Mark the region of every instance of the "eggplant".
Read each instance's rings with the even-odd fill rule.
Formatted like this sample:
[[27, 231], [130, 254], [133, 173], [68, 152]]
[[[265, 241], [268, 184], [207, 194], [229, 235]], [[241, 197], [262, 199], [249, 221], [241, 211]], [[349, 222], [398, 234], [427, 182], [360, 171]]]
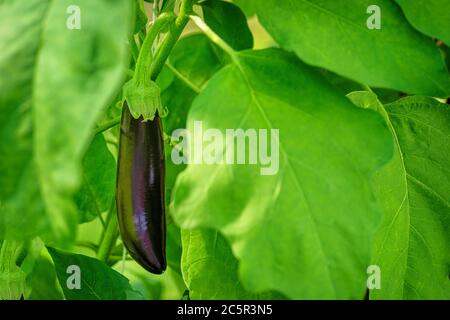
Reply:
[[120, 134], [117, 177], [117, 207], [119, 227], [123, 242], [131, 257], [150, 273], [162, 274], [166, 268], [166, 227], [165, 204], [165, 161], [162, 122], [157, 113], [153, 120], [142, 121], [142, 117], [136, 120], [132, 115], [126, 103], [124, 103], [120, 128]]

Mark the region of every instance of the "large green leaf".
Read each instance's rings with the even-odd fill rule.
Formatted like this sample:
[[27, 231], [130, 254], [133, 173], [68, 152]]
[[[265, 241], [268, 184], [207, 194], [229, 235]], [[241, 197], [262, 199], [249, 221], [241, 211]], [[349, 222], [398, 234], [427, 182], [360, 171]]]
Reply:
[[395, 89], [404, 92], [434, 96], [450, 96], [450, 79], [440, 54], [433, 41], [413, 29], [404, 17], [399, 7], [392, 0], [380, 0], [375, 3], [381, 8], [381, 30], [371, 30], [367, 28], [366, 21], [370, 16], [366, 13], [368, 6], [375, 4], [369, 0], [352, 0], [340, 1], [328, 0], [314, 1], [310, 0], [284, 1], [271, 0], [263, 1], [255, 1], [257, 5], [257, 12], [261, 22], [267, 30], [282, 47], [293, 51], [302, 59], [310, 64], [326, 68], [339, 74], [372, 86]]
[[450, 158], [450, 107], [431, 98], [409, 97], [383, 107], [372, 93], [359, 92], [349, 95], [360, 106], [375, 109], [384, 115], [396, 142], [394, 159], [388, 165], [375, 175], [376, 194], [384, 209], [385, 215], [384, 221], [376, 237], [373, 263], [381, 266], [381, 290], [372, 290], [370, 297], [374, 299], [450, 299], [450, 289], [448, 276], [450, 272], [450, 205], [448, 199], [450, 192], [450, 172], [448, 168], [448, 162]]
[[[55, 264], [56, 273], [66, 299], [71, 300], [125, 300], [133, 290], [130, 285], [128, 279], [102, 262], [96, 259], [82, 255], [63, 252], [52, 248], [47, 248]], [[67, 268], [71, 266], [75, 266], [79, 267], [80, 273], [80, 289], [74, 288], [70, 289], [67, 283], [70, 277], [75, 274]]]
[[108, 149], [103, 135], [98, 134], [94, 139], [84, 157], [83, 161], [82, 186], [75, 196], [75, 200], [79, 211], [80, 222], [87, 222], [96, 218], [109, 209], [115, 195], [116, 169], [116, 163], [112, 155]]
[[291, 298], [363, 298], [365, 288], [365, 271], [370, 261], [372, 238], [381, 216], [371, 189], [370, 176], [390, 158], [392, 153], [392, 138], [381, 117], [374, 112], [356, 108], [317, 73], [292, 55], [277, 49], [238, 53], [234, 60], [239, 63], [226, 67], [211, 79], [202, 93], [198, 96], [190, 110], [187, 128], [192, 135], [194, 121], [202, 120], [204, 130], [215, 127], [224, 133], [227, 128], [258, 129], [279, 129], [279, 171], [274, 175], [260, 175], [261, 165], [190, 164], [178, 177], [174, 193], [174, 218], [180, 226], [187, 229], [207, 227], [219, 230], [231, 244], [233, 253], [239, 260], [239, 276], [246, 288], [254, 292], [276, 290]]
[[46, 223], [41, 195], [37, 182], [37, 176], [32, 154], [33, 144], [32, 123], [32, 107], [31, 98], [35, 63], [40, 44], [40, 36], [44, 18], [49, 6], [49, 1], [30, 0], [25, 2], [21, 1], [0, 0], [0, 42], [2, 49], [0, 53], [0, 125], [0, 187], [0, 238], [31, 238], [46, 229]]
[[[1, 0], [0, 5], [0, 43], [4, 44], [0, 57], [1, 74], [0, 83], [2, 90], [0, 98], [0, 109], [2, 129], [0, 199], [1, 207], [0, 232], [3, 237], [18, 238], [30, 237], [50, 231], [54, 239], [66, 244], [73, 240], [77, 219], [75, 206], [72, 198], [81, 182], [81, 160], [91, 140], [92, 130], [97, 119], [118, 90], [127, 65], [127, 53], [126, 40], [131, 29], [132, 15], [132, 2], [124, 0], [107, 1], [71, 0], [52, 1], [46, 0]], [[81, 28], [72, 30], [65, 26], [71, 15], [66, 12], [75, 5], [80, 8]]]
[[268, 299], [281, 298], [281, 295], [274, 293], [269, 293], [257, 294], [246, 291], [238, 277], [238, 261], [233, 255], [229, 246], [225, 238], [216, 231], [205, 229], [192, 231], [182, 230], [182, 237], [183, 246], [182, 267], [183, 275], [189, 290], [190, 299]]
[[226, 42], [233, 48], [236, 50], [252, 49], [253, 45], [253, 37], [248, 26], [246, 17], [242, 11], [235, 5], [229, 2], [214, 0], [208, 0], [201, 3], [203, 10], [204, 19], [207, 25]]
[[446, 0], [429, 0], [425, 2], [406, 0], [395, 0], [401, 7], [406, 17], [411, 23], [416, 28], [427, 35], [435, 37], [450, 45], [450, 1]]

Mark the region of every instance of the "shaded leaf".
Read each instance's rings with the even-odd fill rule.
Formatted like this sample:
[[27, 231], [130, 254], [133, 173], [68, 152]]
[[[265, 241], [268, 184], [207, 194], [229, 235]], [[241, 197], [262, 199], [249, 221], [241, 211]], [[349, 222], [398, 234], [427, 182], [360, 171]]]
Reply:
[[175, 8], [176, 0], [164, 0], [161, 7], [161, 12], [169, 12], [174, 10]]
[[254, 1], [248, 0], [233, 0], [233, 3], [240, 7], [248, 18], [256, 14], [256, 5]]
[[404, 12], [406, 17], [415, 28], [428, 35], [439, 39], [450, 45], [450, 2], [447, 0], [429, 0], [425, 3], [421, 3], [417, 1], [401, 0], [396, 0]]
[[61, 287], [58, 282], [55, 269], [50, 256], [44, 249], [34, 262], [34, 267], [31, 272], [27, 276], [27, 284], [31, 291], [24, 298], [28, 300], [63, 300], [64, 296]]
[[450, 95], [450, 78], [442, 58], [433, 41], [413, 29], [404, 17], [399, 7], [390, 0], [378, 0], [377, 4], [381, 10], [381, 30], [371, 30], [367, 28], [366, 21], [370, 15], [366, 14], [367, 8], [374, 2], [367, 0], [327, 1], [318, 2], [309, 0], [293, 1], [267, 0], [269, 1], [256, 1], [259, 20], [267, 30], [282, 47], [293, 51], [307, 63], [325, 68], [354, 80], [376, 87], [388, 88], [410, 93], [444, 97]]
[[209, 27], [227, 43], [236, 50], [252, 49], [253, 45], [253, 37], [248, 26], [246, 17], [237, 6], [229, 2], [214, 0], [208, 0], [201, 3], [203, 11], [204, 20]]
[[77, 205], [79, 214], [79, 222], [88, 222], [96, 218], [109, 209], [115, 195], [116, 169], [116, 163], [113, 156], [108, 149], [104, 138], [102, 134], [96, 135], [84, 157], [83, 162], [82, 185], [75, 197], [75, 201]]
[[141, 4], [143, 3], [139, 0], [136, 0], [135, 9], [135, 19], [134, 34], [138, 33], [145, 28], [148, 22], [148, 18], [145, 11], [145, 9]]
[[[130, 292], [134, 290], [130, 286], [128, 279], [102, 262], [96, 259], [82, 255], [69, 253], [51, 248], [47, 248], [55, 264], [56, 273], [60, 284], [63, 290], [66, 299], [71, 300], [124, 300], [134, 295]], [[81, 284], [81, 289], [69, 289], [67, 285], [68, 277], [72, 275], [66, 271], [69, 266], [76, 266], [80, 268]]]
[[[346, 95], [353, 92], [363, 89], [362, 85], [357, 82], [351, 80], [324, 69], [318, 68], [316, 69], [334, 86], [342, 93]], [[378, 88], [373, 88], [373, 90], [377, 95], [380, 101], [384, 103], [388, 103], [393, 102], [397, 100], [402, 97], [402, 93], [394, 90]]]
[[278, 293], [269, 293], [257, 294], [246, 291], [238, 277], [238, 261], [233, 255], [225, 238], [216, 231], [212, 230], [203, 229], [192, 231], [182, 231], [183, 250], [182, 265], [183, 276], [189, 289], [189, 298], [195, 300], [202, 299], [274, 299], [283, 297]]

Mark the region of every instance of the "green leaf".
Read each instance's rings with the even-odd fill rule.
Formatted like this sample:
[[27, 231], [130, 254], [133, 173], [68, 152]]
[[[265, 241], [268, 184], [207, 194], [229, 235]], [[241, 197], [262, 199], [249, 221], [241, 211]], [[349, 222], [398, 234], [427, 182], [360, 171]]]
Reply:
[[46, 250], [42, 250], [41, 254], [37, 257], [33, 268], [27, 276], [27, 285], [30, 289], [30, 292], [25, 297], [26, 300], [63, 300], [64, 296], [61, 287], [58, 282], [54, 266], [50, 256]]
[[233, 0], [233, 3], [240, 7], [248, 18], [256, 14], [256, 4], [254, 1], [248, 0]]
[[[130, 285], [128, 279], [102, 262], [96, 259], [82, 255], [63, 252], [52, 248], [47, 248], [55, 264], [56, 271], [59, 282], [63, 290], [66, 299], [71, 300], [124, 300], [130, 295], [133, 290]], [[69, 266], [78, 266], [80, 270], [81, 282], [81, 289], [69, 289], [67, 285], [68, 278], [73, 274], [67, 271]]]
[[50, 2], [46, 1], [31, 0], [26, 2], [20, 1], [0, 1], [0, 43], [5, 44], [10, 43], [15, 45], [3, 45], [0, 55], [0, 98], [0, 155], [0, 238], [19, 239], [31, 238], [46, 230], [49, 221], [45, 219], [44, 208], [40, 190], [37, 183], [37, 174], [32, 154], [33, 144], [33, 132], [32, 105], [31, 100], [34, 69], [40, 44], [40, 36], [45, 16]]
[[[109, 1], [69, 0], [53, 1], [31, 0], [26, 2], [9, 0], [0, 2], [0, 43], [13, 43], [0, 53], [0, 66], [3, 71], [0, 76], [1, 95], [0, 102], [2, 148], [0, 201], [1, 205], [0, 233], [5, 237], [24, 238], [50, 233], [52, 238], [63, 245], [68, 245], [74, 238], [77, 219], [76, 210], [72, 197], [81, 183], [81, 164], [83, 155], [89, 144], [96, 121], [119, 89], [128, 61], [126, 42], [131, 29], [131, 3], [125, 0]], [[72, 4], [80, 7], [81, 29], [70, 29], [65, 26], [72, 14], [65, 13]]]
[[253, 45], [253, 37], [248, 26], [246, 17], [240, 9], [235, 5], [229, 2], [214, 0], [208, 0], [201, 3], [203, 11], [204, 20], [209, 27], [227, 43], [236, 50], [252, 49]]
[[[170, 135], [175, 129], [185, 128], [187, 115], [192, 102], [197, 95], [197, 92], [192, 87], [202, 88], [212, 75], [220, 69], [222, 65], [223, 55], [203, 34], [194, 34], [182, 38], [175, 46], [170, 56], [169, 60], [170, 66], [176, 70], [183, 79], [175, 76], [173, 70], [166, 66], [156, 81], [160, 86], [166, 88], [162, 92], [162, 99], [163, 105], [168, 107], [169, 111], [168, 116], [164, 119], [164, 131]], [[168, 265], [179, 274], [181, 274], [181, 241], [180, 230], [175, 224], [168, 225], [167, 246], [167, 255]], [[178, 175], [181, 171], [185, 169], [185, 165], [176, 165], [171, 160], [171, 148], [166, 146], [166, 201], [169, 215], [171, 212], [170, 204], [173, 186]], [[169, 77], [171, 80], [168, 85], [162, 86], [161, 83], [166, 82]], [[189, 80], [193, 85], [187, 85], [183, 78]]]
[[19, 300], [25, 292], [25, 280], [26, 276], [19, 266], [16, 265], [16, 261], [22, 249], [22, 244], [17, 241], [10, 241], [6, 240], [1, 244], [0, 257], [0, 300]]
[[161, 7], [161, 12], [167, 12], [174, 11], [176, 2], [176, 0], [163, 0], [163, 3]]
[[[188, 79], [192, 84], [200, 90], [211, 77], [215, 73], [223, 66], [225, 57], [222, 52], [216, 47], [202, 34], [194, 34], [183, 38], [176, 44], [170, 56], [169, 61], [170, 65], [178, 71], [184, 79]], [[198, 94], [192, 88], [179, 78], [176, 77], [171, 83], [162, 93], [162, 99], [163, 105], [169, 109], [169, 114], [164, 120], [164, 130], [167, 134], [171, 135], [174, 130], [185, 128], [187, 115], [192, 102]], [[170, 160], [171, 152], [171, 148], [166, 147], [166, 160], [167, 171], [166, 173], [167, 201], [170, 202], [171, 192], [177, 176], [186, 167], [183, 165], [176, 165]], [[163, 70], [162, 75], [170, 73], [173, 77], [173, 72], [166, 66]]]
[[[170, 64], [182, 78], [175, 76], [173, 70], [166, 66], [157, 80], [157, 82], [160, 86], [165, 88], [162, 92], [162, 103], [170, 110], [168, 116], [164, 119], [164, 131], [170, 135], [175, 129], [185, 128], [187, 115], [192, 102], [197, 95], [197, 92], [192, 87], [202, 88], [212, 75], [221, 68], [223, 59], [223, 53], [210, 43], [210, 41], [202, 34], [194, 34], [182, 38], [175, 46], [170, 56], [169, 60]], [[167, 255], [168, 265], [174, 270], [181, 275], [181, 237], [179, 229], [175, 224], [168, 225], [167, 242]], [[168, 213], [171, 214], [170, 204], [173, 186], [178, 175], [181, 171], [185, 169], [185, 165], [176, 165], [171, 160], [171, 148], [166, 146], [166, 198]], [[161, 86], [161, 82], [167, 82], [168, 77], [172, 80], [165, 86]], [[194, 85], [188, 85], [183, 79], [186, 79]]]
[[135, 290], [130, 290], [132, 291], [127, 291], [127, 300], [145, 300], [143, 296], [139, 291]]
[[450, 2], [447, 0], [430, 0], [425, 3], [421, 3], [417, 1], [403, 0], [396, 0], [402, 9], [406, 17], [415, 28], [424, 33], [430, 36], [437, 38], [450, 45]]
[[109, 209], [115, 195], [116, 169], [116, 163], [113, 156], [108, 149], [104, 138], [102, 134], [96, 135], [83, 159], [83, 173], [82, 186], [75, 196], [75, 201], [77, 205], [80, 219], [79, 222], [88, 222], [98, 217]]
[[374, 183], [377, 191], [376, 195], [383, 207], [385, 215], [383, 223], [376, 236], [373, 264], [379, 265], [381, 269], [381, 290], [371, 290], [370, 299], [450, 299], [449, 275], [450, 271], [450, 207], [448, 199], [450, 192], [450, 172], [447, 167], [450, 156], [450, 107], [431, 98], [417, 97], [408, 97], [383, 107], [371, 93], [361, 92], [351, 94], [351, 98], [357, 105], [379, 110], [384, 116], [396, 141], [394, 158], [388, 165], [375, 175]]
[[238, 262], [233, 255], [229, 246], [225, 238], [216, 231], [212, 230], [203, 229], [192, 231], [182, 231], [183, 252], [182, 261], [182, 266], [183, 276], [189, 289], [189, 297], [194, 300], [207, 299], [272, 299], [282, 297], [277, 293], [269, 293], [257, 294], [246, 291], [238, 277]]
[[450, 95], [450, 78], [442, 58], [433, 41], [413, 29], [404, 17], [399, 7], [390, 0], [380, 0], [376, 3], [381, 9], [381, 30], [371, 30], [367, 28], [366, 22], [370, 15], [366, 14], [367, 8], [374, 2], [367, 0], [327, 1], [318, 2], [309, 0], [293, 1], [283, 1], [269, 0], [267, 1], [256, 1], [258, 16], [264, 27], [283, 48], [294, 51], [301, 59], [310, 64], [322, 67], [352, 79], [372, 86], [393, 89], [404, 92], [442, 97]]
[[181, 263], [182, 251], [181, 234], [180, 230], [176, 224], [172, 223], [167, 225], [166, 247], [167, 265], [171, 268], [181, 276]]
[[444, 55], [447, 67], [450, 74], [450, 47], [445, 45], [444, 44], [441, 48], [441, 51]]
[[182, 294], [186, 289], [182, 278], [178, 271], [174, 271], [172, 268], [168, 268], [162, 275], [157, 275], [151, 274], [140, 266], [135, 262], [131, 260], [127, 260], [124, 262], [120, 262], [113, 268], [118, 270], [130, 280], [130, 283], [134, 289], [142, 293], [143, 297], [148, 300], [176, 300], [180, 298]]
[[[176, 44], [169, 58], [169, 63], [179, 71], [184, 77], [188, 79], [197, 87], [201, 89], [212, 76], [224, 65], [226, 58], [222, 51], [209, 41], [205, 35], [201, 34], [194, 34], [183, 38]], [[170, 93], [170, 89], [166, 91]], [[172, 100], [166, 102], [168, 103]]]
[[215, 128], [224, 133], [227, 128], [279, 130], [279, 158], [276, 157], [276, 144], [273, 148], [274, 160], [279, 159], [279, 168], [275, 175], [261, 175], [261, 165], [190, 164], [178, 177], [174, 192], [174, 218], [183, 229], [210, 227], [224, 234], [240, 263], [239, 276], [247, 290], [257, 292], [276, 290], [290, 298], [303, 299], [322, 298], [363, 298], [365, 289], [365, 271], [370, 261], [372, 237], [382, 217], [371, 189], [370, 178], [377, 169], [389, 160], [392, 154], [392, 140], [382, 118], [374, 112], [356, 108], [317, 73], [290, 54], [278, 49], [238, 53], [235, 59], [239, 64], [227, 66], [213, 77], [195, 101], [189, 113], [187, 128], [192, 135], [194, 121], [202, 121], [203, 129]]
[[[110, 1], [64, 0], [53, 4], [47, 14], [47, 22], [42, 34], [43, 44], [39, 53], [34, 84], [34, 97], [35, 151], [37, 166], [39, 170], [39, 181], [47, 211], [51, 220], [53, 233], [60, 238], [73, 239], [73, 229], [72, 216], [75, 216], [75, 207], [71, 199], [81, 182], [81, 161], [91, 139], [91, 134], [97, 120], [117, 93], [128, 62], [128, 56], [125, 44], [131, 29], [132, 4], [128, 1], [120, 0], [111, 3]], [[60, 27], [66, 23], [67, 16], [61, 14], [70, 5], [79, 4], [82, 14], [82, 32]]]
[[134, 34], [138, 33], [145, 28], [148, 22], [148, 18], [146, 14], [145, 9], [141, 4], [142, 4], [141, 0], [136, 0], [135, 11], [135, 19]]
[[[351, 80], [324, 69], [320, 68], [316, 68], [320, 73], [342, 93], [346, 95], [359, 90], [364, 87], [359, 83]], [[400, 92], [388, 89], [377, 88], [373, 88], [373, 90], [377, 95], [380, 101], [384, 103], [388, 103], [393, 102], [399, 99], [402, 95]]]

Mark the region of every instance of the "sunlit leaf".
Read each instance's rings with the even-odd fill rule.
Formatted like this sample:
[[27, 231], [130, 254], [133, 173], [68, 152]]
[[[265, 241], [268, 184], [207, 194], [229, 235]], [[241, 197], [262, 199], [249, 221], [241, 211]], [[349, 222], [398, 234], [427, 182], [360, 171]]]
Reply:
[[228, 128], [279, 130], [279, 158], [279, 167], [274, 165], [274, 175], [261, 175], [262, 165], [189, 164], [187, 169], [179, 175], [174, 193], [174, 217], [181, 227], [187, 229], [207, 227], [219, 230], [231, 244], [233, 253], [239, 260], [239, 275], [244, 286], [254, 292], [276, 290], [291, 298], [363, 298], [365, 288], [365, 271], [370, 261], [372, 238], [381, 218], [370, 184], [371, 175], [391, 158], [392, 150], [392, 138], [381, 117], [374, 112], [356, 108], [312, 69], [288, 53], [274, 49], [261, 51], [247, 51], [237, 55], [238, 64], [226, 67], [212, 78], [205, 89], [196, 99], [189, 113], [187, 129], [193, 134], [194, 121], [202, 121], [203, 129], [215, 128], [223, 132]]
[[409, 97], [383, 107], [374, 96], [366, 92], [359, 92], [350, 94], [351, 99], [360, 106], [377, 110], [384, 115], [396, 143], [394, 159], [384, 168], [375, 175], [374, 183], [377, 196], [384, 209], [384, 221], [376, 236], [373, 263], [381, 267], [381, 290], [371, 290], [370, 297], [374, 299], [450, 299], [450, 289], [448, 276], [450, 272], [450, 204], [448, 198], [450, 191], [450, 173], [447, 164], [450, 154], [450, 107], [431, 98], [417, 97]]

